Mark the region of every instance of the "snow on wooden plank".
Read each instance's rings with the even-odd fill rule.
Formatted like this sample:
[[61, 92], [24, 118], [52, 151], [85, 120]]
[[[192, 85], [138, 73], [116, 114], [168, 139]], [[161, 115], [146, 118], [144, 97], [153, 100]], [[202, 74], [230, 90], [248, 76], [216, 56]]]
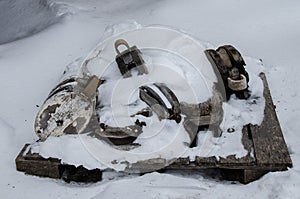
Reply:
[[[243, 183], [248, 183], [257, 179], [269, 171], [278, 171], [285, 170], [289, 167], [292, 167], [292, 163], [276, 114], [271, 96], [265, 75], [261, 74], [264, 85], [264, 95], [266, 104], [264, 114], [264, 120], [260, 126], [248, 125], [244, 126], [242, 140], [244, 147], [249, 153], [245, 156], [237, 159], [234, 154], [223, 158], [218, 159], [215, 157], [197, 157], [192, 161], [188, 158], [179, 158], [164, 169], [193, 169], [197, 170], [202, 169], [220, 169], [223, 174], [225, 179], [232, 180], [237, 180]], [[89, 170], [81, 166], [77, 167], [70, 165], [62, 164], [60, 160], [56, 158], [43, 158], [38, 154], [31, 153], [30, 151], [26, 152], [28, 145], [27, 143], [21, 151], [16, 159], [16, 166], [18, 171], [22, 171], [28, 174], [54, 178], [62, 178], [67, 181], [94, 182], [101, 180], [102, 171], [99, 169]]]
[[39, 154], [35, 153], [31, 153], [31, 150], [27, 151], [29, 144], [26, 144], [20, 152], [15, 160], [16, 164], [16, 169], [27, 174], [39, 176], [44, 177], [48, 177], [56, 179], [62, 179], [68, 182], [72, 181], [79, 182], [96, 182], [102, 180], [102, 171], [99, 169], [88, 170], [82, 166], [75, 167], [74, 165], [62, 164], [60, 159], [54, 158], [42, 158]]
[[[26, 144], [18, 155], [15, 161], [16, 163], [16, 169], [19, 171], [25, 172], [27, 174], [40, 176], [44, 177], [48, 177], [52, 178], [59, 179], [61, 175], [59, 170], [60, 162], [58, 159], [55, 159], [51, 158], [47, 160], [42, 158], [42, 157], [37, 154], [34, 154], [31, 156], [27, 154], [32, 154], [28, 151], [26, 154], [27, 147], [28, 149], [29, 144]], [[23, 154], [26, 153], [25, 155]]]

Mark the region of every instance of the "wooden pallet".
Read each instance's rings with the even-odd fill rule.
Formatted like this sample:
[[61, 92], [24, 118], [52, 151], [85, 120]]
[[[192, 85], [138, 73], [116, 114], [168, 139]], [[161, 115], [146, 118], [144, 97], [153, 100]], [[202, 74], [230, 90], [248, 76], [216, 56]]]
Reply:
[[[280, 171], [287, 170], [288, 167], [292, 167], [292, 163], [287, 146], [285, 142], [275, 110], [268, 85], [265, 74], [261, 73], [261, 78], [264, 84], [264, 96], [266, 101], [264, 113], [264, 118], [262, 124], [259, 126], [250, 124], [243, 127], [243, 131], [242, 142], [246, 150], [248, 150], [248, 155], [241, 158], [237, 158], [233, 155], [217, 160], [216, 157], [209, 157], [205, 158], [201, 157], [196, 157], [195, 161], [191, 161], [187, 158], [180, 158], [166, 168], [167, 170], [175, 169], [184, 170], [188, 169], [192, 170], [217, 169], [221, 171], [225, 179], [230, 180], [239, 181], [243, 183], [249, 183], [259, 178], [263, 175], [271, 171]], [[62, 164], [60, 160], [55, 158], [50, 158], [46, 159], [37, 154], [32, 154], [29, 150], [25, 155], [24, 153], [28, 145], [27, 143], [16, 158], [16, 166], [17, 170], [28, 174], [53, 178], [59, 179], [61, 178], [67, 181], [88, 182], [94, 182], [102, 180], [102, 171], [98, 169], [90, 170], [87, 169], [82, 166], [76, 167], [72, 165]], [[254, 153], [254, 157], [250, 155], [252, 149]]]

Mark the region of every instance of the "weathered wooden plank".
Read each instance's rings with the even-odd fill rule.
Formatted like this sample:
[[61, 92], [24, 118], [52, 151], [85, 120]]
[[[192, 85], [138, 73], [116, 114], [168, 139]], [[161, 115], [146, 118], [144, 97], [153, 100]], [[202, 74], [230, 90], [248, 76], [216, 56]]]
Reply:
[[60, 164], [60, 161], [52, 158], [48, 160], [44, 159], [44, 161], [41, 156], [37, 155], [36, 154], [31, 157], [29, 156], [30, 152], [29, 152], [24, 156], [23, 155], [29, 145], [30, 144], [26, 144], [18, 155], [15, 161], [16, 163], [16, 169], [19, 171], [25, 172], [27, 174], [35, 175], [44, 177], [48, 177], [58, 179], [62, 176], [61, 175], [59, 168]]
[[35, 153], [31, 153], [30, 150], [25, 154], [24, 153], [30, 144], [26, 144], [18, 155], [15, 161], [16, 163], [16, 170], [24, 172], [27, 174], [39, 176], [44, 177], [48, 177], [56, 179], [63, 179], [68, 182], [70, 181], [81, 182], [96, 182], [102, 180], [102, 171], [99, 169], [88, 170], [82, 166], [76, 167], [72, 165], [62, 164], [60, 160], [56, 158], [50, 158], [46, 159]]
[[263, 74], [260, 75], [264, 83], [264, 96], [266, 101], [265, 106], [264, 118], [262, 123], [260, 126], [254, 125], [250, 125], [250, 132], [252, 136], [255, 155], [257, 166], [260, 167], [268, 168], [268, 170], [284, 170], [288, 167], [292, 167], [292, 163], [287, 146], [285, 142], [275, 110], [266, 78], [265, 74], [261, 73]]
[[249, 170], [244, 170], [243, 176], [243, 180], [239, 182], [241, 182], [245, 184], [252, 182], [256, 180], [257, 180], [264, 175], [269, 172], [269, 170], [257, 169], [253, 169]]
[[257, 169], [246, 170], [248, 169], [221, 169], [221, 174], [223, 179], [233, 181], [238, 181], [244, 184], [246, 184], [254, 181], [258, 179], [268, 172], [269, 171]]
[[191, 160], [187, 157], [188, 158], [179, 158], [170, 165], [167, 166], [166, 169], [209, 169], [218, 168], [218, 161], [216, 157], [196, 157], [194, 161], [189, 161]]

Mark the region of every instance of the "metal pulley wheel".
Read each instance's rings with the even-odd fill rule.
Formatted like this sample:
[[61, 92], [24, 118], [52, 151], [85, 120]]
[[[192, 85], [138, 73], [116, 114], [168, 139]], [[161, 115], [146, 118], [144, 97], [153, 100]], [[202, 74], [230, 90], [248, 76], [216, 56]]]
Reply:
[[215, 72], [220, 75], [223, 82], [226, 93], [227, 100], [229, 100], [231, 94], [235, 94], [238, 98], [242, 99], [246, 99], [250, 97], [250, 92], [248, 89], [249, 76], [244, 66], [246, 65], [242, 56], [237, 49], [230, 45], [225, 45], [220, 47], [216, 50], [211, 49], [205, 50], [205, 54], [213, 66], [214, 69], [216, 69]]
[[50, 136], [60, 136], [66, 134], [73, 134], [82, 133], [85, 129], [89, 123], [95, 111], [96, 102], [97, 94], [97, 89], [101, 82], [95, 75], [90, 77], [71, 77], [57, 85], [50, 93], [48, 97], [42, 106], [36, 117], [35, 124], [35, 131], [38, 136], [42, 141], [46, 140]]

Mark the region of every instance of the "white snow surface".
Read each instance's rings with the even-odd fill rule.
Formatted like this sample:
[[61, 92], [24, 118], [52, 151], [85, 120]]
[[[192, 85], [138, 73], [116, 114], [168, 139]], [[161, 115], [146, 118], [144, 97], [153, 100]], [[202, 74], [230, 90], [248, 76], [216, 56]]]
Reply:
[[10, 0], [0, 1], [1, 14], [0, 12], [0, 25], [1, 29], [0, 36], [0, 44], [9, 42], [25, 37], [29, 36], [42, 30], [60, 21], [64, 15], [63, 8], [62, 6], [58, 7], [55, 3], [51, 3], [46, 0], [40, 0], [38, 1], [34, 0], [20, 1]]
[[[297, 52], [299, 45], [300, 1], [292, 0], [283, 2], [278, 0], [250, 1], [238, 1], [231, 0], [224, 2], [220, 0], [205, 2], [193, 0], [184, 3], [178, 0], [152, 1], [148, 0], [142, 1], [131, 0], [127, 1], [83, 1], [53, 0], [59, 6], [69, 15], [58, 23], [52, 25], [38, 33], [10, 43], [0, 45], [1, 88], [2, 92], [0, 120], [1, 137], [0, 142], [1, 173], [0, 188], [0, 198], [134, 198], [240, 198], [244, 197], [259, 198], [296, 198], [299, 194], [300, 177], [299, 158], [300, 154], [299, 137], [296, 133], [299, 128], [299, 104], [297, 99], [299, 91], [299, 82], [297, 66], [298, 62]], [[154, 172], [143, 176], [130, 175], [118, 176], [104, 174], [104, 181], [93, 184], [79, 184], [75, 183], [67, 184], [59, 180], [29, 176], [15, 170], [15, 158], [24, 144], [34, 142], [37, 138], [33, 130], [33, 124], [36, 113], [40, 109], [35, 105], [41, 105], [51, 88], [59, 81], [62, 71], [66, 65], [79, 57], [85, 57], [100, 40], [106, 26], [112, 24], [120, 22], [126, 20], [135, 20], [142, 24], [159, 24], [173, 26], [186, 31], [202, 40], [208, 41], [216, 46], [224, 44], [232, 44], [245, 56], [260, 58], [264, 61], [265, 69], [273, 98], [284, 135], [295, 167], [283, 172], [273, 172], [252, 183], [245, 185], [218, 180], [209, 177], [202, 173], [191, 173], [187, 172], [159, 174]], [[37, 5], [32, 7], [28, 4], [21, 7], [27, 11], [36, 8], [36, 13], [41, 11]], [[22, 12], [18, 12], [14, 15], [1, 16], [1, 21], [15, 16], [19, 18]], [[34, 26], [36, 22], [28, 20], [26, 27]], [[10, 20], [11, 26], [20, 27], [16, 21]], [[247, 66], [256, 60], [246, 59]], [[5, 13], [2, 9], [9, 9], [4, 6], [0, 6], [0, 13]], [[234, 105], [229, 102], [227, 106], [234, 109]], [[240, 116], [246, 120], [248, 116]], [[16, 5], [22, 1], [15, 1]], [[252, 118], [254, 122], [258, 118]]]

